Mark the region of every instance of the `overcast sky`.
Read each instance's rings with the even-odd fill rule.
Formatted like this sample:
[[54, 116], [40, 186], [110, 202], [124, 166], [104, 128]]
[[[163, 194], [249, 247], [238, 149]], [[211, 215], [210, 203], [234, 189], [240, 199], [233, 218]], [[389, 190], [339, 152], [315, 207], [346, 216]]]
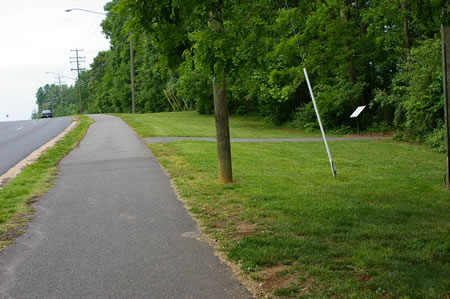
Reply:
[[[109, 49], [109, 43], [102, 34], [100, 24], [104, 16], [80, 11], [65, 12], [66, 9], [79, 8], [95, 11], [104, 12], [103, 7], [107, 0], [10, 0], [2, 2], [0, 13], [0, 121], [30, 119], [33, 109], [37, 109], [35, 94], [39, 87], [57, 82], [56, 75], [45, 72], [53, 72], [72, 78], [76, 77], [76, 71], [70, 71], [76, 64], [70, 64], [70, 57], [75, 55], [69, 50], [77, 48], [85, 50], [80, 54], [86, 57], [86, 62], [82, 66], [88, 68], [99, 51]], [[75, 80], [63, 78], [66, 84], [73, 85]]]

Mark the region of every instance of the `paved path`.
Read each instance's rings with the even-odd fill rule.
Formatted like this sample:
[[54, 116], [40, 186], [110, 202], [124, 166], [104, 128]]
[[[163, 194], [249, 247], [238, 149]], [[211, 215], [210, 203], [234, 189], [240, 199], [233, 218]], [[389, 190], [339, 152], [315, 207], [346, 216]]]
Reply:
[[[231, 138], [231, 142], [321, 142], [324, 140], [321, 138]], [[217, 138], [203, 137], [149, 137], [143, 139], [147, 143], [164, 143], [183, 140], [193, 140], [208, 141], [215, 142]], [[390, 137], [329, 137], [326, 141], [351, 141], [366, 140], [389, 139], [393, 139]]]
[[18, 239], [16, 244], [7, 248], [0, 258], [0, 297], [25, 298], [89, 297], [142, 298], [247, 298], [251, 296], [232, 277], [231, 270], [218, 260], [209, 244], [189, 237], [198, 234], [196, 225], [174, 193], [168, 179], [144, 144], [124, 122], [118, 118], [104, 115], [97, 115], [80, 147], [71, 152], [61, 163], [59, 176], [55, 181], [56, 186], [43, 196], [35, 206], [37, 211], [26, 233]]

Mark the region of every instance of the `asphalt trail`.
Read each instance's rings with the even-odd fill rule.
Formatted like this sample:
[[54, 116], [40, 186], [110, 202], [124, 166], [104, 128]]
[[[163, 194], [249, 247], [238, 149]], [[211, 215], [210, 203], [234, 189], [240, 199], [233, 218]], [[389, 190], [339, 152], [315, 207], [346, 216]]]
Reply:
[[70, 153], [61, 163], [59, 176], [55, 181], [55, 186], [34, 205], [37, 211], [25, 234], [18, 239], [15, 245], [8, 247], [0, 258], [0, 297], [25, 298], [85, 297], [116, 298], [250, 298], [249, 294], [232, 276], [231, 270], [216, 257], [212, 248], [204, 241], [200, 241], [191, 237], [199, 234], [196, 225], [174, 193], [167, 177], [144, 144], [126, 124], [118, 118], [104, 115], [94, 115], [95, 119], [81, 145]]

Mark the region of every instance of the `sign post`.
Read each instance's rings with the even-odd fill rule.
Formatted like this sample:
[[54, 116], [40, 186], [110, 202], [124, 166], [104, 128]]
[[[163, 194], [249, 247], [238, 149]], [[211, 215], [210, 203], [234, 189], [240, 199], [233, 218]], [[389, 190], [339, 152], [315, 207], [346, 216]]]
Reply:
[[357, 134], [360, 135], [360, 130], [359, 117], [360, 113], [364, 110], [366, 106], [359, 106], [352, 114], [350, 117], [351, 118], [356, 118], [357, 124]]

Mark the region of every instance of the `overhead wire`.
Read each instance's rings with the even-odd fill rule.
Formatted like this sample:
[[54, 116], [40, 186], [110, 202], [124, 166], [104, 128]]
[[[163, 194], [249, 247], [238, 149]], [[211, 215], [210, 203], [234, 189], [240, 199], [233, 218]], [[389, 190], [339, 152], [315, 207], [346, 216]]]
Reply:
[[[289, 14], [289, 18], [291, 25], [295, 38], [296, 42], [300, 57], [302, 61], [303, 66], [305, 66], [305, 63], [303, 55], [301, 49], [297, 34], [294, 24], [290, 15], [291, 14]], [[286, 7], [289, 13], [290, 9], [288, 5], [287, 0], [285, 0]]]
[[[109, 55], [109, 56], [105, 62], [100, 66], [91, 74], [89, 78], [81, 82], [81, 85], [89, 84], [91, 82], [95, 79], [97, 78], [98, 74], [105, 69], [109, 62], [112, 58], [112, 55]], [[119, 43], [118, 47], [114, 50], [120, 50], [120, 49], [123, 45], [124, 41], [128, 38], [130, 34], [127, 34]], [[95, 69], [91, 70], [92, 71]]]

